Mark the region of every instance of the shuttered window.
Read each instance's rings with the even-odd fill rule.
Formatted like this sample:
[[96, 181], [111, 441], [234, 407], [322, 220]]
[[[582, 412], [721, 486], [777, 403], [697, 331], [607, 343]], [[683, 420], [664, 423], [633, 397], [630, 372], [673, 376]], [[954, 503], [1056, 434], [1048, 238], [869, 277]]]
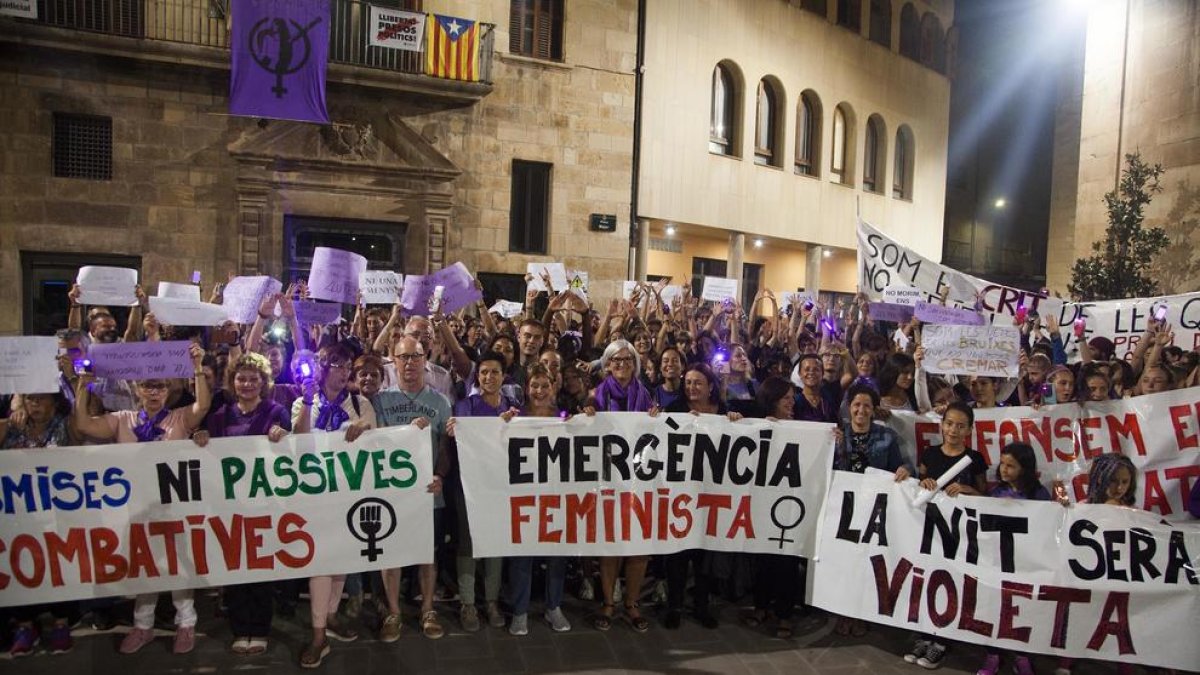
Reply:
[[512, 160], [512, 184], [510, 214], [510, 235], [509, 248], [511, 252], [547, 254], [547, 247], [551, 186], [551, 164], [518, 160]]
[[563, 61], [563, 0], [512, 0], [510, 7], [510, 53], [548, 60]]

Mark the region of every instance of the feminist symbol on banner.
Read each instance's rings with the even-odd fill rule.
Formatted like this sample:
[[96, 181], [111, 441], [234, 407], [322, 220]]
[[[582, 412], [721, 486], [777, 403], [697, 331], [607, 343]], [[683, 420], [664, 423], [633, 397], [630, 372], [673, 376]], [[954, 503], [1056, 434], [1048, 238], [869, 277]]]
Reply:
[[[395, 531], [397, 524], [394, 508], [382, 498], [369, 497], [356, 502], [347, 513], [347, 527], [355, 538], [367, 544], [367, 548], [359, 553], [372, 563], [384, 552], [376, 543], [388, 537]], [[386, 513], [387, 524], [383, 522]]]
[[[785, 495], [776, 500], [771, 509], [771, 520], [780, 530], [778, 537], [772, 537], [768, 540], [778, 542], [780, 550], [784, 548], [784, 543], [794, 543], [793, 539], [784, 537], [789, 530], [797, 527], [803, 520], [805, 516], [805, 507], [803, 502], [799, 498], [789, 495]], [[779, 512], [781, 505], [787, 502], [794, 502], [799, 508], [799, 514], [794, 521], [789, 524], [782, 523], [783, 517]]]
[[[249, 50], [254, 60], [262, 69], [275, 76], [275, 84], [271, 89], [277, 98], [283, 98], [288, 90], [283, 85], [284, 77], [300, 71], [307, 62], [311, 54], [312, 47], [308, 32], [323, 20], [319, 17], [303, 27], [296, 21], [290, 19], [266, 17], [257, 22], [249, 32]], [[302, 49], [297, 53], [297, 42]], [[274, 47], [274, 54], [267, 51]]]

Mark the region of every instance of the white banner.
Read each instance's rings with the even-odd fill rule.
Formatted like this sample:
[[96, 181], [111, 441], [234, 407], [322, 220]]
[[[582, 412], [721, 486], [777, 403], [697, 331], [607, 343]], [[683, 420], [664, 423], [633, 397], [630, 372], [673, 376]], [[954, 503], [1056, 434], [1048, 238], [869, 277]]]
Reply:
[[706, 276], [704, 279], [702, 288], [701, 299], [705, 301], [716, 301], [737, 300], [739, 284], [737, 279]]
[[1062, 506], [1054, 502], [937, 495], [925, 506], [913, 507], [918, 482], [895, 483], [891, 475], [873, 471], [863, 475], [836, 470], [822, 518], [817, 556], [813, 572], [812, 603], [835, 613], [937, 635], [941, 639], [988, 644], [1000, 649], [1188, 669], [1200, 664], [1200, 641], [1190, 637], [1200, 607], [1196, 566], [1200, 565], [1200, 523], [1168, 524], [1151, 514], [1133, 509], [1100, 505]]
[[1174, 334], [1173, 344], [1187, 351], [1200, 349], [1200, 292], [1186, 294], [1095, 302], [1067, 303], [1058, 318], [1062, 328], [1060, 332], [1069, 358], [1073, 361], [1078, 360], [1077, 339], [1073, 330], [1075, 319], [1082, 319], [1084, 323], [1084, 338], [1088, 340], [1098, 336], [1112, 340], [1117, 358], [1128, 360], [1147, 328], [1148, 322], [1160, 307], [1164, 308], [1163, 320], [1171, 326]]
[[21, 394], [56, 393], [60, 391], [59, 372], [57, 367], [58, 339], [52, 336], [18, 336], [16, 337], [0, 337], [0, 394]]
[[273, 444], [263, 436], [214, 439], [203, 449], [188, 441], [7, 451], [0, 453], [4, 518], [0, 519], [0, 607], [353, 572], [433, 562], [433, 496], [425, 491], [432, 478], [430, 434], [410, 426], [370, 431], [348, 444], [338, 432], [295, 435]]
[[198, 300], [154, 296], [147, 299], [150, 311], [160, 323], [168, 325], [183, 326], [217, 326], [227, 321], [227, 308], [223, 305], [202, 302]]
[[370, 5], [370, 16], [369, 45], [411, 51], [421, 51], [426, 20], [424, 14], [404, 11]]
[[[1099, 454], [1118, 452], [1128, 457], [1138, 470], [1136, 495], [1138, 507], [1170, 517], [1185, 515], [1189, 492], [1195, 481], [1200, 481], [1200, 388], [1190, 388], [1128, 399], [1084, 404], [1070, 403], [1042, 407], [1039, 411], [1024, 406], [975, 410], [975, 421], [969, 446], [981, 453], [990, 468], [998, 463], [1000, 450], [1011, 442], [1026, 442], [1034, 448], [1042, 481], [1049, 489], [1052, 480], [1061, 480], [1069, 486], [1069, 494], [1076, 502], [1085, 500], [1088, 467]], [[894, 411], [886, 423], [899, 433], [902, 454], [916, 466], [918, 454], [924, 448], [941, 442], [939, 417]], [[988, 480], [995, 480], [995, 471], [990, 471]]]
[[826, 424], [745, 420], [735, 423], [717, 415], [664, 414], [654, 418], [645, 413], [598, 413], [593, 417], [577, 416], [569, 420], [518, 417], [507, 423], [498, 418], [457, 418], [456, 435], [474, 550], [476, 557], [520, 555], [638, 555], [694, 549], [810, 555], [832, 460], [831, 426]]
[[368, 270], [359, 274], [359, 287], [361, 302], [367, 305], [392, 305], [399, 302], [403, 284], [403, 275], [389, 270]]
[[1020, 334], [1015, 327], [945, 325], [926, 325], [922, 332], [922, 344], [925, 348], [924, 369], [930, 373], [976, 375], [1011, 378], [1019, 377]]
[[0, 15], [7, 15], [25, 18], [34, 19], [38, 18], [37, 0], [0, 0]]

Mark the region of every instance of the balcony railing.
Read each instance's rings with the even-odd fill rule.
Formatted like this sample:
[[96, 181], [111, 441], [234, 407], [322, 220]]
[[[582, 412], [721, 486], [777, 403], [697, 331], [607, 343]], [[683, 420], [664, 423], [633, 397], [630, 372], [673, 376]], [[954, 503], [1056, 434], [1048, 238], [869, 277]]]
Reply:
[[[65, 28], [135, 38], [229, 49], [230, 27], [229, 0], [38, 0], [38, 19], [21, 20]], [[358, 0], [331, 0], [331, 27], [329, 49], [329, 62], [408, 74], [424, 75], [425, 51], [431, 32], [426, 30], [422, 51], [408, 51], [368, 45], [369, 3]], [[480, 23], [478, 51], [479, 78], [482, 83], [490, 83], [495, 24]]]

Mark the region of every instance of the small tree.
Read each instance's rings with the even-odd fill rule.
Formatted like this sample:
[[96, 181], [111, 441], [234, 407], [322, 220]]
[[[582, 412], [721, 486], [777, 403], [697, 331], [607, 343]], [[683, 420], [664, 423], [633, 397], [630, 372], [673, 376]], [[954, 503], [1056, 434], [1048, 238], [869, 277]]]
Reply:
[[1162, 191], [1158, 180], [1164, 171], [1160, 164], [1148, 165], [1141, 160], [1140, 153], [1126, 154], [1127, 167], [1120, 178], [1119, 188], [1104, 195], [1109, 223], [1103, 239], [1093, 243], [1093, 255], [1076, 261], [1072, 270], [1072, 280], [1068, 287], [1071, 295], [1081, 301], [1093, 301], [1152, 296], [1159, 293], [1157, 282], [1149, 276], [1151, 261], [1170, 242], [1163, 228], [1143, 228], [1144, 208], [1151, 200], [1152, 194]]

